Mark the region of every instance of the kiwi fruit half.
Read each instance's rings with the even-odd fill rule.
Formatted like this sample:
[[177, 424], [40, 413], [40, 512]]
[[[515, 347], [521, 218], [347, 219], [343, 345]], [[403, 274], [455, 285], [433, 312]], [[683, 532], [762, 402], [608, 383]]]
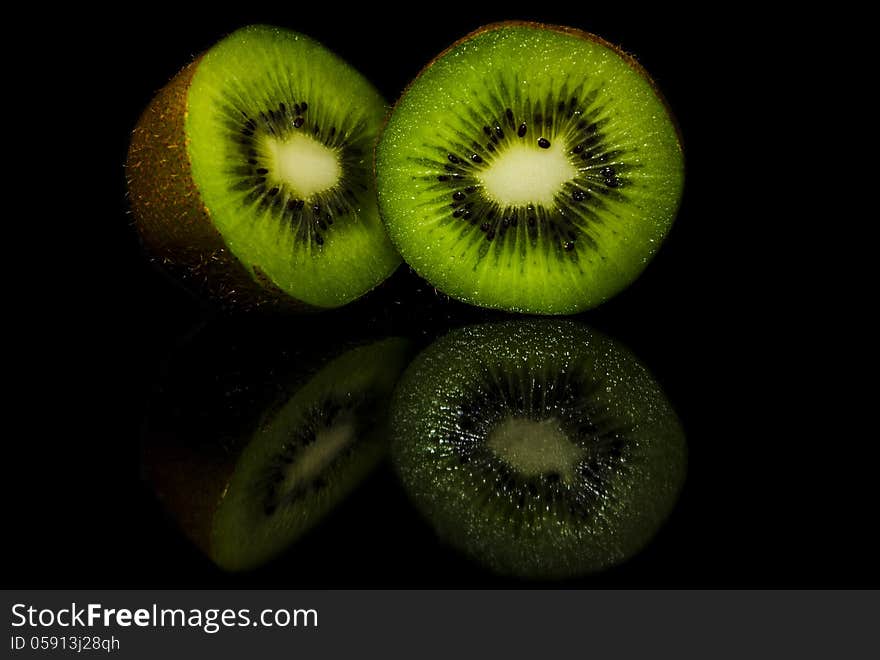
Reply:
[[574, 577], [605, 569], [634, 555], [652, 538], [675, 504], [685, 476], [686, 447], [682, 428], [665, 396], [646, 368], [617, 343], [576, 322], [550, 319], [535, 319], [471, 326], [451, 332], [424, 350], [404, 373], [392, 404], [392, 458], [405, 489], [442, 539], [498, 573], [526, 578], [551, 579]]
[[633, 58], [595, 35], [564, 27], [509, 22], [487, 26], [458, 41], [424, 68], [397, 102], [377, 145], [376, 168], [380, 210], [394, 244], [413, 269], [442, 292], [475, 305], [529, 313], [566, 314], [594, 307], [626, 287], [641, 273], [666, 235], [676, 215], [683, 186], [684, 166], [678, 131], [671, 114], [648, 74]]
[[387, 109], [384, 99], [363, 76], [320, 44], [302, 34], [266, 26], [251, 26], [234, 32], [196, 59], [157, 94], [134, 129], [126, 165], [131, 208], [144, 245], [159, 263], [191, 285], [226, 303], [248, 307], [279, 301], [303, 308], [335, 308], [354, 300], [384, 280], [401, 262], [379, 220], [371, 168], [374, 144]]
[[252, 570], [275, 558], [340, 504], [388, 453], [388, 408], [392, 390], [411, 355], [408, 339], [389, 338], [349, 348], [329, 360], [279, 353], [274, 367], [264, 361], [255, 379], [251, 363], [229, 369], [222, 377], [180, 376], [200, 364], [197, 359], [175, 373], [170, 391], [163, 394], [146, 427], [143, 455], [146, 475], [155, 492], [189, 538], [218, 566], [228, 571]]

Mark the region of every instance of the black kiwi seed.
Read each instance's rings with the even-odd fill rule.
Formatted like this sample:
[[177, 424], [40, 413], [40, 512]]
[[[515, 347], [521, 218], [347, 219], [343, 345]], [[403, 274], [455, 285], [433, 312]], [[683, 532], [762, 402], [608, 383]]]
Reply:
[[465, 193], [461, 191], [455, 191], [452, 196], [455, 200], [459, 201], [464, 199], [465, 197]]
[[525, 135], [527, 131], [527, 126], [525, 122], [524, 122], [522, 123], [521, 123], [516, 134], [520, 137], [526, 136]]
[[538, 145], [542, 148], [546, 149], [550, 147], [551, 143], [545, 138], [541, 137], [538, 141]]
[[477, 154], [472, 154], [471, 156], [471, 160], [476, 163], [482, 163], [483, 161], [482, 157]]
[[451, 163], [456, 164], [460, 163], [460, 159], [456, 156], [453, 154], [448, 154], [447, 158]]
[[301, 128], [304, 123], [304, 118], [300, 116], [298, 116], [294, 119], [293, 124], [294, 128]]

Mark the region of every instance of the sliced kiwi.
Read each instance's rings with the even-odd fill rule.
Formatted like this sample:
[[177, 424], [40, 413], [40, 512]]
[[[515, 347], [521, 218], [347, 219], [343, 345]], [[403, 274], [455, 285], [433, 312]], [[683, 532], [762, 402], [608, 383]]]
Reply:
[[627, 286], [640, 274], [666, 235], [676, 215], [683, 186], [683, 157], [676, 125], [648, 74], [633, 58], [596, 36], [569, 28], [526, 23], [500, 23], [476, 31], [442, 53], [419, 74], [397, 103], [377, 145], [376, 170], [380, 209], [393, 242], [413, 269], [446, 294], [480, 306], [532, 313], [565, 314], [596, 306]]
[[565, 578], [591, 573], [619, 563], [634, 555], [651, 539], [674, 506], [685, 476], [685, 439], [675, 413], [647, 369], [615, 342], [576, 322], [538, 319], [472, 326], [454, 331], [421, 353], [403, 375], [392, 405], [393, 460], [407, 492], [444, 540], [497, 572], [527, 578]]
[[154, 98], [134, 130], [126, 167], [132, 210], [145, 246], [164, 267], [224, 302], [247, 306], [283, 301], [315, 308], [338, 307], [355, 299], [382, 282], [400, 262], [379, 220], [371, 171], [374, 145], [387, 105], [372, 85], [341, 59], [305, 35], [266, 26], [250, 26], [231, 34], [188, 65]]
[[149, 421], [144, 452], [146, 473], [157, 494], [186, 533], [215, 564], [228, 571], [251, 570], [278, 556], [347, 497], [386, 454], [389, 439], [387, 417], [391, 392], [410, 355], [409, 342], [399, 337], [354, 347], [315, 368], [313, 360], [280, 353], [274, 367], [264, 363], [260, 380], [253, 377], [250, 363], [231, 370], [221, 378], [177, 379], [174, 390]]
[[408, 356], [404, 340], [387, 340], [376, 345], [351, 351], [330, 364], [303, 387], [270, 419], [262, 423], [240, 458], [215, 516], [212, 537], [212, 558], [222, 567], [234, 570], [250, 568], [266, 561], [310, 528], [351, 491], [383, 456], [388, 438], [386, 420], [389, 397]]

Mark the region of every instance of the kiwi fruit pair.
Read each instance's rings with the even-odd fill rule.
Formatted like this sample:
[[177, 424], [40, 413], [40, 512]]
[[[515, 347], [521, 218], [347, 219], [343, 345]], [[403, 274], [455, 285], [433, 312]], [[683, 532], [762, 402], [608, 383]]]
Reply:
[[652, 257], [675, 219], [683, 184], [683, 158], [676, 125], [651, 79], [634, 59], [596, 36], [568, 28], [510, 22], [488, 26], [463, 38], [431, 62], [408, 87], [385, 121], [385, 103], [373, 87], [347, 64], [304, 35], [268, 27], [248, 27], [229, 36], [182, 71], [153, 101], [135, 130], [127, 166], [132, 208], [145, 245], [162, 263], [224, 300], [247, 304], [284, 300], [304, 308], [339, 307], [357, 298], [384, 280], [403, 259], [438, 290], [474, 305], [528, 313], [569, 314], [598, 305], [634, 281]]
[[279, 556], [345, 500], [386, 456], [389, 444], [388, 411], [392, 390], [411, 356], [410, 341], [397, 337], [332, 342], [300, 332], [293, 343], [291, 329], [283, 325], [226, 320], [205, 328], [175, 352], [155, 393], [143, 434], [142, 459], [145, 477], [157, 497], [184, 533], [218, 568], [234, 572], [256, 569]]
[[619, 344], [572, 320], [532, 319], [471, 326], [451, 332], [424, 350], [403, 374], [392, 403], [392, 459], [406, 491], [442, 540], [499, 574], [532, 579], [572, 578], [603, 570], [631, 558], [654, 536], [676, 503], [686, 472], [686, 446], [682, 428], [672, 407], [647, 369]]

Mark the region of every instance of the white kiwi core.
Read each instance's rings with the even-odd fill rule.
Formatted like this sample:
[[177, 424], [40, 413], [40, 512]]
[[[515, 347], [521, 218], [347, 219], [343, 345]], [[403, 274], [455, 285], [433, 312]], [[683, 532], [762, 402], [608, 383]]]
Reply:
[[503, 207], [514, 207], [537, 203], [547, 206], [552, 205], [555, 195], [561, 191], [563, 184], [575, 178], [577, 171], [574, 165], [569, 160], [563, 140], [556, 140], [546, 149], [535, 146], [515, 144], [496, 156], [489, 167], [478, 175], [487, 195]]
[[501, 422], [492, 429], [487, 440], [488, 447], [503, 461], [523, 476], [530, 477], [557, 473], [565, 483], [572, 483], [576, 477], [576, 467], [587, 451], [572, 443], [555, 418], [538, 421], [520, 417], [510, 417]]
[[316, 433], [315, 440], [301, 451], [294, 463], [290, 465], [285, 473], [281, 492], [293, 491], [299, 486], [310, 482], [320, 475], [335, 458], [349, 445], [355, 440], [355, 426], [353, 418], [346, 417], [335, 420], [332, 425], [319, 429]]
[[303, 134], [295, 134], [283, 142], [268, 137], [265, 146], [270, 156], [273, 174], [291, 189], [299, 198], [308, 201], [311, 196], [334, 187], [340, 180], [342, 170], [337, 152]]

